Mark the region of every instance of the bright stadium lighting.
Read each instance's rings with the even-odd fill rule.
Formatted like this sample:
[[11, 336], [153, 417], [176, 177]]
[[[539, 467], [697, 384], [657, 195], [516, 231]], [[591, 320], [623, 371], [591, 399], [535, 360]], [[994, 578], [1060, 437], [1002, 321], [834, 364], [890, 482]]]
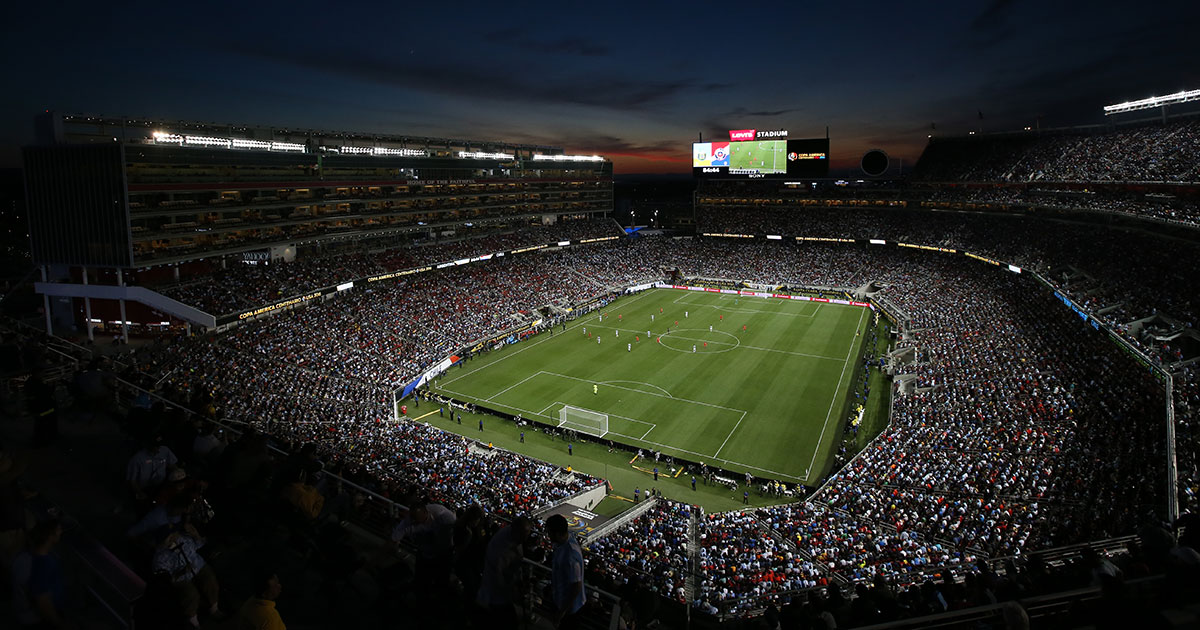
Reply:
[[603, 157], [594, 155], [590, 156], [572, 155], [552, 155], [534, 154], [532, 160], [539, 161], [552, 161], [595, 162], [604, 161]]
[[183, 144], [183, 136], [177, 134], [173, 134], [157, 131], [152, 133], [155, 143], [178, 144]]
[[306, 152], [306, 147], [302, 144], [282, 142], [271, 142], [270, 151], [297, 152]]
[[515, 156], [511, 154], [483, 152], [473, 152], [461, 151], [457, 154], [459, 158], [472, 159], [487, 159], [510, 160], [514, 159]]
[[396, 148], [378, 147], [373, 148], [373, 155], [386, 155], [410, 157], [422, 157], [426, 155], [426, 151], [422, 149]]
[[1109, 115], [1182, 103], [1200, 100], [1200, 90], [1189, 90], [1163, 96], [1153, 97], [1106, 106], [1103, 108], [1105, 115]]
[[225, 138], [186, 135], [184, 138], [184, 144], [211, 147], [215, 147], [230, 148], [232, 143], [231, 139]]
[[344, 146], [332, 149], [342, 154], [349, 155], [401, 156], [406, 157], [419, 157], [427, 155], [424, 150], [403, 148], [375, 147]]
[[197, 147], [233, 149], [265, 150], [269, 151], [306, 152], [306, 147], [302, 144], [279, 142], [272, 142], [256, 140], [174, 134], [160, 131], [156, 131], [151, 134], [156, 144], [173, 144]]
[[271, 143], [266, 141], [239, 139], [232, 139], [232, 147], [242, 149], [270, 150]]

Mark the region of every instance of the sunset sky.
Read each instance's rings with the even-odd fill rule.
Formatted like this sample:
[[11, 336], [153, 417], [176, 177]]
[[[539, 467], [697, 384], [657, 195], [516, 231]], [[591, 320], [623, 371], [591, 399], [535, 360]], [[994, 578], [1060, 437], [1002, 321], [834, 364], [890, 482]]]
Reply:
[[32, 117], [44, 110], [540, 143], [612, 157], [617, 173], [690, 173], [690, 142], [742, 128], [788, 129], [793, 138], [830, 136], [834, 169], [849, 167], [869, 148], [880, 148], [911, 165], [931, 134], [960, 135], [971, 129], [1009, 130], [1036, 122], [1048, 127], [1102, 122], [1102, 105], [1200, 87], [1200, 50], [1192, 40], [1200, 15], [1200, 2], [1169, 0], [1147, 4], [1002, 0], [989, 2], [719, 3], [690, 2], [590, 3], [236, 3], [21, 3], [8, 7], [4, 32], [6, 95], [0, 102], [0, 166], [19, 166], [19, 146], [32, 141]]

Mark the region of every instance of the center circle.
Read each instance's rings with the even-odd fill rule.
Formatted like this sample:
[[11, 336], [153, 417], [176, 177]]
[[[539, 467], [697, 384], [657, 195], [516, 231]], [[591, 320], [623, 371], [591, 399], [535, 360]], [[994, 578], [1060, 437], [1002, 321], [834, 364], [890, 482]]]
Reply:
[[[710, 331], [702, 329], [679, 328], [681, 329], [673, 329], [670, 333], [661, 335], [661, 345], [675, 352], [692, 353], [692, 345], [696, 346], [696, 353], [721, 353], [730, 351], [740, 346], [740, 341], [734, 334], [716, 330]], [[702, 339], [697, 336], [675, 336], [680, 333], [690, 333], [697, 332], [703, 335], [723, 335], [733, 340], [733, 344], [723, 341], [716, 341], [712, 339]], [[706, 341], [712, 342], [718, 346], [703, 346]]]

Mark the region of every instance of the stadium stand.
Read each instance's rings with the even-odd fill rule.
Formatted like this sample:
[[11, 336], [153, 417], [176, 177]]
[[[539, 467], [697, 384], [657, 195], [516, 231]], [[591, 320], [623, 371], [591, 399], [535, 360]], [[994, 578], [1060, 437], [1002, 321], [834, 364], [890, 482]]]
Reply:
[[[400, 614], [418, 624], [487, 627], [467, 611], [485, 564], [486, 541], [506, 522], [594, 485], [599, 480], [414, 422], [394, 420], [392, 392], [452, 353], [499, 334], [551, 304], [573, 305], [620, 292], [623, 287], [670, 277], [844, 291], [892, 305], [907, 316], [886, 367], [897, 379], [890, 427], [796, 503], [707, 515], [698, 508], [664, 500], [587, 545], [588, 575], [620, 600], [611, 622], [629, 609], [645, 623], [691, 610], [747, 627], [842, 627], [967, 613], [944, 625], [962, 627], [1038, 614], [1058, 628], [1111, 623], [1166, 625], [1161, 609], [1194, 607], [1200, 584], [1196, 411], [1200, 406], [1194, 337], [1196, 243], [1128, 227], [1002, 210], [1006, 207], [1066, 207], [1192, 222], [1191, 201], [1168, 201], [1151, 210], [1145, 197], [1111, 204], [1060, 186], [1072, 182], [1196, 182], [1197, 122], [1183, 121], [1160, 127], [932, 144], [910, 191], [873, 191], [857, 208], [831, 204], [859, 193], [795, 194], [735, 185], [707, 186], [699, 196], [699, 232], [785, 236], [783, 243], [751, 239], [623, 239], [517, 255], [396, 278], [213, 333], [128, 348], [111, 366], [78, 349], [13, 328], [4, 336], [5, 410], [37, 417], [39, 448], [60, 440], [54, 421], [117, 422], [126, 436], [130, 487], [117, 511], [136, 536], [105, 535], [122, 563], [146, 580], [134, 614], [147, 628], [216, 621], [234, 600], [271, 601], [270, 574], [286, 585], [279, 606], [286, 619], [311, 618], [315, 624], [370, 627]], [[268, 268], [206, 264], [164, 292], [223, 314], [356, 277], [546, 242], [615, 233], [613, 223], [605, 220], [524, 230], [420, 248], [340, 251]], [[162, 560], [163, 545], [205, 543], [206, 579], [190, 550], [186, 570]], [[941, 182], [1038, 183], [1039, 187], [971, 189], [933, 185]], [[403, 542], [363, 550], [358, 531]], [[970, 213], [926, 211], [953, 204], [983, 204]], [[194, 603], [220, 583], [223, 601]], [[547, 547], [532, 543], [522, 553], [536, 559]], [[795, 241], [794, 237], [838, 238], [856, 242]], [[2, 495], [24, 512], [23, 493]], [[261, 567], [238, 562], [250, 550]], [[1117, 200], [1131, 191], [1115, 189], [1102, 197]], [[900, 248], [898, 242], [953, 251]], [[1174, 464], [1168, 435], [1173, 412]]]

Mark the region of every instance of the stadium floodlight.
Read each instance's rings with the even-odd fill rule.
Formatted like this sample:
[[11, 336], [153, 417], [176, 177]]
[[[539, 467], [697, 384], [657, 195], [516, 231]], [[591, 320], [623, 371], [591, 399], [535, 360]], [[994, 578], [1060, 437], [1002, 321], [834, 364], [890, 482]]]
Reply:
[[271, 143], [266, 141], [239, 139], [236, 138], [232, 140], [232, 147], [242, 149], [270, 150]]
[[156, 131], [152, 133], [155, 143], [177, 144], [182, 145], [184, 140], [183, 136], [178, 134], [172, 134], [160, 131]]
[[184, 145], [195, 145], [209, 147], [231, 148], [232, 144], [232, 140], [227, 138], [185, 135], [184, 140]]
[[1106, 106], [1103, 108], [1105, 115], [1109, 115], [1182, 103], [1200, 100], [1200, 90], [1183, 91], [1168, 95], [1153, 97]]
[[604, 161], [603, 157], [594, 155], [590, 156], [574, 155], [552, 155], [536, 154], [532, 156], [534, 161], [565, 161], [582, 162], [586, 161], [595, 162]]
[[585, 434], [600, 438], [605, 436], [608, 432], [608, 415], [598, 412], [565, 405], [560, 411], [558, 428], [569, 428]]
[[515, 158], [513, 154], [484, 152], [475, 152], [461, 151], [457, 154], [459, 158], [470, 159], [486, 159], [511, 160]]
[[306, 146], [303, 144], [283, 142], [276, 142], [272, 141], [270, 147], [270, 151], [297, 152], [307, 152]]

